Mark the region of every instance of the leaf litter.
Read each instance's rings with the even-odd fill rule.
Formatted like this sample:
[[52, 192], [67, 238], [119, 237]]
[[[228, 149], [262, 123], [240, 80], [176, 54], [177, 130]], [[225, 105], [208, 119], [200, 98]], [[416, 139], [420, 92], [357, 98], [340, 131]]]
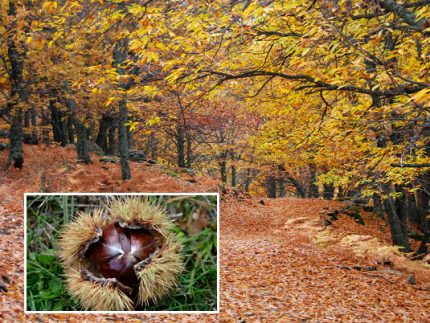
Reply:
[[[57, 147], [25, 146], [26, 166], [23, 170], [4, 174], [0, 182], [0, 216], [2, 227], [0, 234], [0, 274], [6, 278], [7, 292], [0, 292], [0, 310], [2, 322], [152, 322], [218, 322], [365, 321], [430, 321], [430, 271], [426, 263], [412, 262], [389, 245], [389, 235], [385, 223], [369, 213], [364, 215], [366, 226], [359, 225], [350, 218], [342, 216], [328, 228], [321, 219], [322, 210], [342, 208], [344, 204], [334, 201], [287, 198], [272, 200], [264, 199], [264, 206], [256, 198], [228, 193], [222, 197], [220, 221], [220, 312], [216, 314], [24, 314], [23, 215], [23, 193], [29, 192], [213, 192], [218, 190], [217, 182], [208, 178], [198, 176], [193, 184], [184, 179], [167, 175], [161, 165], [149, 166], [132, 163], [133, 180], [122, 182], [119, 177], [119, 166], [96, 161], [89, 166], [76, 163], [74, 150]], [[0, 164], [4, 164], [7, 156], [4, 151], [0, 155]], [[416, 285], [410, 283], [411, 274]]]

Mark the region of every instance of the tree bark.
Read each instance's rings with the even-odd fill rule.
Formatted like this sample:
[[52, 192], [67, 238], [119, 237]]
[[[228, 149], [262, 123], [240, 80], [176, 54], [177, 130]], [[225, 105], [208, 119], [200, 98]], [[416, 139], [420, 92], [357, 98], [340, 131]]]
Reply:
[[67, 120], [67, 131], [68, 141], [70, 144], [74, 144], [75, 140], [74, 139], [73, 119], [74, 118], [70, 117]]
[[125, 99], [122, 99], [119, 104], [119, 145], [120, 162], [121, 168], [121, 176], [123, 180], [131, 179], [131, 174], [129, 162], [129, 153], [127, 135], [127, 129], [125, 124], [127, 121], [127, 117], [128, 113]]
[[236, 166], [232, 165], [231, 168], [231, 185], [232, 187], [236, 187], [237, 183], [237, 177]]
[[328, 199], [329, 200], [333, 199], [334, 195], [334, 185], [332, 184], [324, 184], [323, 187], [324, 188], [323, 195], [324, 199]]
[[22, 113], [17, 113], [17, 115], [12, 118], [11, 130], [10, 135], [10, 141], [9, 154], [8, 161], [6, 165], [6, 170], [11, 164], [16, 168], [22, 168], [23, 166], [24, 160], [22, 146], [23, 138], [22, 117]]
[[114, 121], [113, 117], [105, 113], [104, 113], [100, 122], [99, 130], [96, 141], [97, 145], [102, 148], [103, 151], [107, 153], [109, 151], [108, 144], [108, 133], [112, 127], [113, 129], [114, 127]]
[[316, 185], [317, 177], [317, 173], [314, 165], [310, 165], [309, 168], [309, 179], [308, 188], [309, 186], [308, 192], [308, 196], [311, 198], [315, 198], [319, 197], [318, 190], [318, 186]]
[[299, 181], [294, 178], [291, 176], [287, 175], [286, 178], [290, 184], [291, 183], [294, 186], [299, 196], [300, 197], [304, 198], [306, 194], [306, 192], [304, 188]]
[[[121, 176], [123, 180], [131, 179], [131, 174], [129, 160], [129, 145], [127, 135], [128, 130], [126, 124], [128, 117], [128, 112], [126, 96], [127, 95], [123, 94], [123, 98], [120, 100], [119, 105], [118, 138], [118, 146], [120, 158], [121, 172]], [[124, 64], [126, 61], [128, 54], [129, 43], [128, 39], [120, 39], [116, 44], [113, 52], [113, 56], [114, 64], [116, 67], [117, 73], [121, 75], [126, 75], [126, 70]], [[120, 85], [121, 89], [126, 90], [129, 88], [129, 81], [123, 81]]]
[[186, 131], [186, 156], [187, 154], [186, 166], [187, 168], [191, 168], [192, 166], [192, 142], [189, 131]]
[[128, 150], [132, 150], [133, 148], [134, 142], [133, 138], [133, 134], [130, 130], [128, 126], [126, 126], [127, 134], [127, 140]]
[[177, 163], [178, 167], [186, 168], [185, 155], [185, 141], [184, 130], [182, 126], [178, 124], [176, 127], [176, 136], [177, 156]]
[[223, 184], [227, 183], [227, 151], [223, 151], [219, 154], [218, 161], [219, 169], [220, 173], [221, 181]]
[[[398, 212], [396, 202], [393, 197], [388, 197], [384, 202], [384, 207], [390, 229], [392, 241], [393, 244], [399, 246], [401, 251], [410, 252], [411, 248], [409, 242], [407, 233], [405, 234]], [[392, 193], [392, 189], [388, 185], [384, 187], [384, 192], [388, 195]]]
[[279, 182], [279, 197], [285, 197], [286, 195], [286, 183], [285, 178], [280, 178], [278, 182]]
[[384, 219], [384, 215], [382, 202], [380, 197], [378, 194], [374, 193], [372, 197], [373, 201], [373, 212], [378, 215], [381, 219]]
[[51, 93], [51, 97], [49, 103], [49, 108], [51, 112], [51, 121], [53, 132], [54, 137], [54, 141], [60, 143], [63, 147], [67, 145], [68, 141], [67, 140], [67, 125], [64, 119], [64, 113], [56, 107], [57, 97], [57, 92]]
[[245, 174], [245, 179], [244, 188], [246, 192], [249, 192], [251, 181], [252, 181], [251, 170], [250, 168], [247, 168], [245, 172], [246, 176]]
[[25, 128], [29, 128], [30, 126], [30, 110], [26, 110], [24, 113], [24, 126]]
[[[70, 115], [69, 119], [71, 118], [73, 124], [77, 135], [77, 142], [76, 146], [77, 158], [87, 164], [92, 163], [89, 155], [88, 142], [88, 130], [85, 126], [83, 122], [76, 116], [78, 108], [76, 103], [71, 97], [72, 91], [68, 82], [65, 80], [64, 85], [65, 92], [69, 95], [67, 95], [65, 100], [65, 104], [69, 111]], [[64, 129], [64, 134], [67, 134], [67, 129], [68, 128]], [[62, 122], [65, 124], [67, 122]]]
[[88, 136], [87, 129], [83, 123], [78, 119], [74, 117], [73, 117], [72, 121], [76, 131], [77, 137], [77, 143], [76, 148], [79, 161], [80, 160], [86, 164], [92, 163], [89, 155], [88, 142]]
[[23, 168], [24, 158], [22, 146], [23, 141], [22, 114], [23, 108], [19, 104], [27, 103], [28, 94], [24, 86], [24, 61], [25, 55], [16, 43], [17, 39], [17, 30], [16, 32], [17, 24], [16, 18], [17, 16], [17, 9], [14, 1], [9, 1], [8, 17], [12, 20], [7, 29], [7, 38], [6, 42], [7, 46], [7, 53], [10, 64], [10, 74], [9, 72], [11, 86], [10, 93], [10, 99], [7, 105], [7, 112], [11, 113], [12, 118], [11, 119], [9, 156], [6, 165], [6, 170], [11, 164], [17, 168]]
[[277, 198], [276, 179], [274, 176], [270, 175], [268, 176], [267, 176], [265, 185], [266, 187], [267, 196], [270, 198]]
[[116, 131], [118, 127], [117, 128], [118, 121], [113, 118], [111, 126], [109, 127], [108, 134], [107, 151], [106, 151], [108, 155], [115, 155], [117, 151]]
[[147, 156], [151, 156], [151, 159], [155, 161], [156, 160], [158, 156], [157, 151], [158, 153], [157, 144], [157, 140], [154, 134], [154, 133], [151, 132], [148, 139], [147, 145], [145, 149], [146, 154]]

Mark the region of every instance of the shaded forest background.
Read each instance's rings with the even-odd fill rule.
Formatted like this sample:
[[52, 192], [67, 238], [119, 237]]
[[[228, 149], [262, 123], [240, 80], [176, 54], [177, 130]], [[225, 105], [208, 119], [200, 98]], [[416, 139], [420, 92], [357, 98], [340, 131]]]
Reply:
[[[223, 189], [231, 187], [274, 198], [289, 195], [347, 200], [371, 209], [389, 224], [392, 242], [406, 252], [413, 251], [418, 259], [426, 254], [429, 239], [430, 163], [429, 137], [430, 1], [350, 1], [346, 0], [280, 1], [115, 1], [48, 1], [2, 0], [0, 10], [0, 123], [1, 149], [9, 152], [4, 171], [35, 166], [25, 162], [22, 144], [74, 146], [78, 160], [89, 165], [94, 159], [120, 164], [121, 177], [125, 182], [134, 176], [129, 160], [163, 164], [176, 173], [211, 176], [219, 180]], [[411, 236], [421, 243], [412, 251]]]

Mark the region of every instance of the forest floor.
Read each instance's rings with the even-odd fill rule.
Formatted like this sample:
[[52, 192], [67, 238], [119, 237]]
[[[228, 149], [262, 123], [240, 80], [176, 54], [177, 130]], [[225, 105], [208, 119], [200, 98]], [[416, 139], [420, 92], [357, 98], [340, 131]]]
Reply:
[[[12, 171], [0, 176], [0, 277], [0, 281], [7, 286], [8, 292], [0, 292], [0, 321], [5, 322], [94, 322], [139, 321], [162, 322], [244, 322], [335, 321], [403, 321], [430, 322], [430, 268], [426, 263], [410, 261], [389, 245], [389, 231], [384, 222], [371, 213], [362, 212], [365, 225], [360, 225], [347, 215], [340, 214], [337, 221], [327, 226], [326, 213], [344, 208], [345, 204], [333, 201], [287, 198], [273, 200], [256, 198], [230, 191], [222, 197], [220, 221], [220, 314], [135, 314], [131, 315], [93, 314], [24, 314], [23, 215], [23, 193], [29, 192], [213, 192], [218, 190], [216, 182], [205, 178], [196, 178], [197, 183], [188, 183], [189, 178], [170, 173], [160, 165], [150, 166], [132, 163], [133, 180], [120, 182], [118, 165], [95, 162], [89, 166], [76, 163], [73, 149], [55, 147], [25, 146], [26, 165], [22, 171]], [[0, 165], [5, 165], [6, 152], [0, 152]], [[413, 276], [414, 284], [409, 284]]]

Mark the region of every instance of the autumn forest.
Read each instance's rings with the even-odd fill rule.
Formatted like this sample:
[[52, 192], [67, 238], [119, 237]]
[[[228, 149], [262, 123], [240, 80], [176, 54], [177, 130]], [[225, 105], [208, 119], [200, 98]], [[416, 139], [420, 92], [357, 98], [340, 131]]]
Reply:
[[[18, 240], [22, 233], [19, 222], [11, 226], [8, 216], [22, 217], [20, 194], [26, 192], [221, 192], [221, 321], [230, 322], [319, 320], [426, 320], [430, 315], [430, 0], [208, 0], [204, 1], [184, 0], [158, 1], [146, 0], [0, 0], [0, 200], [1, 219]], [[254, 308], [245, 306], [237, 289], [224, 291], [223, 283], [234, 285], [250, 270], [245, 260], [234, 258], [249, 246], [265, 256], [260, 266], [267, 262], [271, 278], [282, 272], [282, 265], [271, 262], [271, 251], [280, 249], [277, 260], [295, 254], [299, 262], [288, 264], [289, 268], [306, 266], [300, 250], [309, 250], [309, 264], [319, 269], [317, 246], [322, 246], [328, 266], [349, 283], [373, 278], [380, 290], [387, 288], [414, 295], [402, 313], [386, 309], [382, 314], [374, 307], [361, 316], [347, 304], [340, 306], [352, 312], [282, 312], [282, 301], [260, 305], [262, 294]], [[345, 240], [345, 232], [374, 238], [382, 244], [367, 245], [365, 254], [357, 254], [357, 241]], [[0, 273], [16, 272], [16, 303], [22, 295], [22, 282], [19, 270], [0, 265]], [[277, 242], [275, 237], [281, 233], [290, 238]], [[361, 289], [352, 283], [346, 292]], [[344, 250], [342, 256], [334, 250], [341, 245]], [[280, 294], [295, 293], [290, 286]], [[387, 266], [401, 273], [385, 272]], [[403, 295], [392, 303], [402, 304]], [[198, 321], [217, 319], [203, 316]], [[257, 274], [259, 282], [267, 279]]]

